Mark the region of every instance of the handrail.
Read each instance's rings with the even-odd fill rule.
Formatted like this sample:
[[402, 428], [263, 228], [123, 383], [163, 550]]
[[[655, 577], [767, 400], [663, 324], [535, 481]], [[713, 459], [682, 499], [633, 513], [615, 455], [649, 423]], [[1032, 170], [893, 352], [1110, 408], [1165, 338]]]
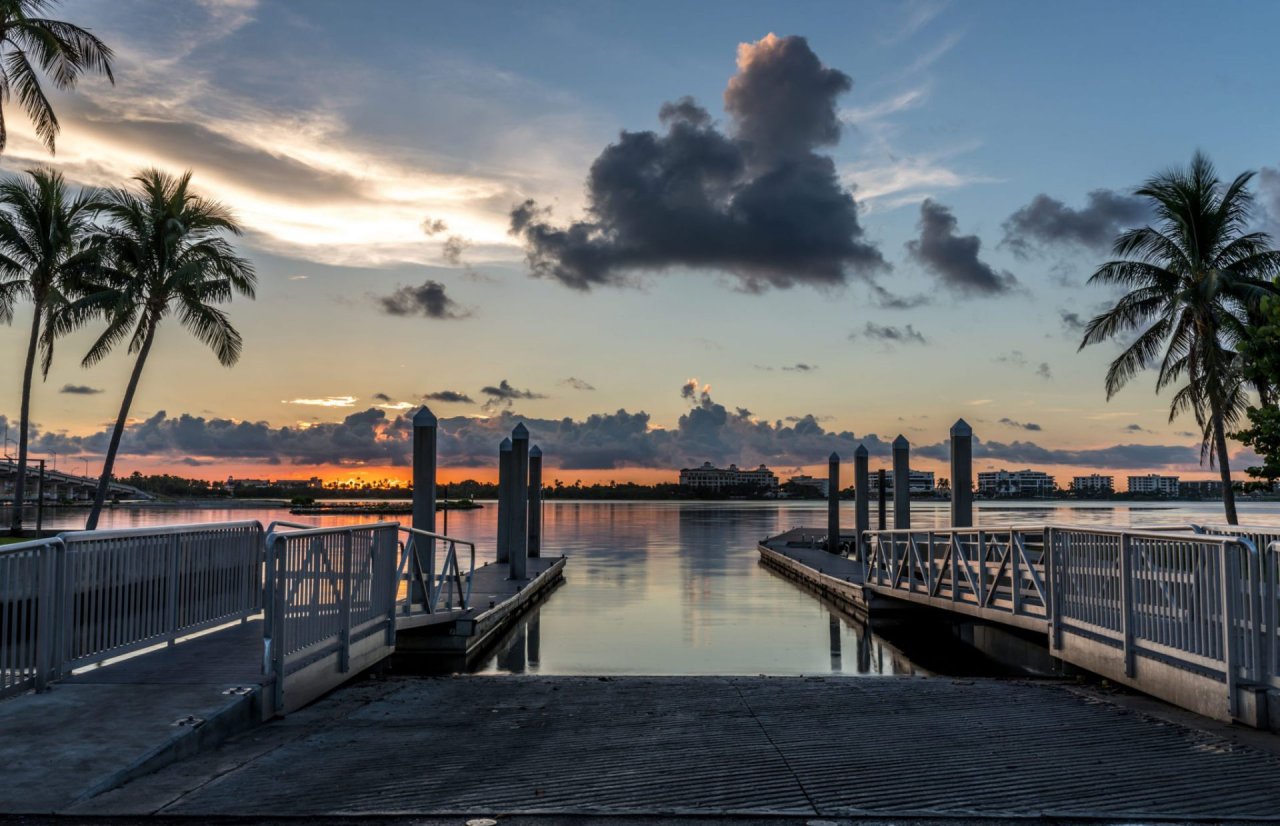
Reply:
[[238, 520], [240, 521], [220, 522], [188, 523], [177, 525], [146, 526], [129, 528], [96, 529], [91, 531], [79, 530], [62, 531], [57, 536], [65, 541], [75, 542], [136, 536], [184, 534], [219, 529], [233, 529], [253, 527], [262, 527], [261, 522], [257, 520]]
[[268, 535], [274, 534], [276, 526], [298, 529], [311, 529], [321, 527], [313, 523], [307, 523], [295, 522], [287, 520], [272, 520], [265, 529], [265, 533]]
[[[402, 554], [397, 569], [397, 579], [407, 580], [410, 584], [404, 607], [405, 614], [411, 613], [417, 597], [421, 597], [422, 604], [428, 614], [435, 613], [440, 603], [440, 595], [446, 582], [449, 586], [449, 594], [445, 607], [452, 609], [453, 595], [456, 587], [461, 608], [467, 611], [470, 607], [477, 543], [415, 528], [402, 526], [398, 529], [408, 535], [408, 540], [402, 544]], [[464, 587], [457, 555], [457, 544], [468, 546], [470, 550], [469, 566]], [[446, 542], [448, 546], [438, 575], [436, 571], [435, 545], [437, 541]], [[424, 562], [419, 550], [419, 537], [429, 540], [430, 549]], [[411, 561], [413, 566], [413, 571], [407, 570]]]
[[18, 553], [50, 545], [63, 544], [62, 539], [58, 536], [45, 537], [18, 543], [11, 543], [0, 547], [0, 556]]
[[[349, 531], [365, 529], [382, 528], [394, 526], [400, 528], [399, 523], [394, 521], [385, 521], [373, 523], [353, 523], [353, 524], [324, 527], [309, 525], [302, 529], [290, 531], [286, 533], [278, 533], [271, 531], [266, 534], [266, 540], [268, 545], [285, 536], [292, 537], [318, 535], [342, 531]], [[289, 527], [302, 523], [287, 523], [280, 520], [271, 524]]]

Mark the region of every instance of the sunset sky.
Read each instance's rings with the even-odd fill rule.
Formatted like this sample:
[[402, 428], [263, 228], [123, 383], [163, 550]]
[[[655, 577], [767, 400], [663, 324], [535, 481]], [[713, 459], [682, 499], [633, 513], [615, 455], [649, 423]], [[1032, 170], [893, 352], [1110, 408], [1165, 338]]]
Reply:
[[[407, 477], [406, 417], [425, 399], [442, 421], [444, 480], [491, 476], [499, 439], [522, 419], [562, 480], [673, 480], [680, 465], [766, 463], [785, 476], [864, 442], [879, 456], [899, 432], [919, 448], [915, 466], [943, 471], [948, 425], [963, 416], [978, 434], [978, 469], [1036, 467], [1056, 473], [1159, 471], [1203, 478], [1194, 420], [1167, 421], [1168, 400], [1143, 376], [1108, 403], [1102, 375], [1119, 344], [1076, 352], [1083, 324], [1115, 295], [1085, 284], [1119, 230], [1148, 220], [1131, 190], [1145, 178], [1206, 149], [1224, 176], [1257, 169], [1258, 228], [1280, 229], [1280, 109], [1272, 104], [1280, 4], [1230, 4], [1207, 16], [1199, 3], [877, 3], [469, 3], [212, 0], [66, 1], [54, 15], [92, 29], [117, 51], [116, 85], [93, 76], [54, 100], [63, 127], [52, 159], [11, 102], [5, 172], [52, 163], [78, 184], [119, 185], [144, 166], [194, 170], [195, 188], [230, 205], [248, 230], [239, 248], [259, 269], [258, 298], [227, 307], [246, 342], [241, 362], [230, 370], [174, 323], [162, 329], [139, 391], [118, 472], [163, 470], [195, 477]], [[61, 341], [52, 372], [34, 393], [35, 453], [72, 472], [95, 471], [131, 365], [122, 352], [89, 370], [78, 365], [96, 327]], [[30, 308], [0, 330], [0, 405], [13, 439]]]

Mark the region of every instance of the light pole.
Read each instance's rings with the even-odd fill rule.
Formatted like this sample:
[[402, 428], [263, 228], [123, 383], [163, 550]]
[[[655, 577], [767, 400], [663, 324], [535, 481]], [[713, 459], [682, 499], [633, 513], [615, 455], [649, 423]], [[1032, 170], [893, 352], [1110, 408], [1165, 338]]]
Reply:
[[84, 477], [87, 482], [89, 479], [89, 470], [88, 472], [89, 459], [87, 457], [82, 458], [85, 468]]

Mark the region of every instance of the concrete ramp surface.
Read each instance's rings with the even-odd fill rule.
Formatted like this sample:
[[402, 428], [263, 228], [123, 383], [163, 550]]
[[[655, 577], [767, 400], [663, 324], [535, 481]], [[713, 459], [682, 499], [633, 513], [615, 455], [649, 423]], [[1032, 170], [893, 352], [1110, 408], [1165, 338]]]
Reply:
[[1280, 811], [1280, 758], [1266, 746], [1274, 736], [1249, 732], [1241, 740], [1230, 727], [1196, 728], [1147, 715], [1061, 684], [930, 678], [628, 678], [475, 676], [371, 682], [343, 690], [300, 713], [95, 799], [78, 810], [85, 813], [218, 816], [526, 813], [853, 816], [1076, 817], [1200, 819], [1271, 819]]

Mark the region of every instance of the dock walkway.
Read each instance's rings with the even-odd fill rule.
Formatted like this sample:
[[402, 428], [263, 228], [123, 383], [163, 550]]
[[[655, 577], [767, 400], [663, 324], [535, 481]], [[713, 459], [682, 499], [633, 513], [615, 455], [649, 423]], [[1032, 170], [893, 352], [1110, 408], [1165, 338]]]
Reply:
[[[73, 813], [131, 816], [154, 814], [205, 819], [224, 816], [429, 815], [486, 816], [527, 814], [880, 817], [890, 816], [1271, 819], [1280, 808], [1280, 760], [1273, 735], [1236, 730], [1199, 720], [1164, 719], [1055, 683], [919, 678], [704, 678], [473, 676], [368, 682], [350, 687], [291, 716], [72, 809]], [[388, 759], [388, 755], [433, 754], [443, 759]]]

